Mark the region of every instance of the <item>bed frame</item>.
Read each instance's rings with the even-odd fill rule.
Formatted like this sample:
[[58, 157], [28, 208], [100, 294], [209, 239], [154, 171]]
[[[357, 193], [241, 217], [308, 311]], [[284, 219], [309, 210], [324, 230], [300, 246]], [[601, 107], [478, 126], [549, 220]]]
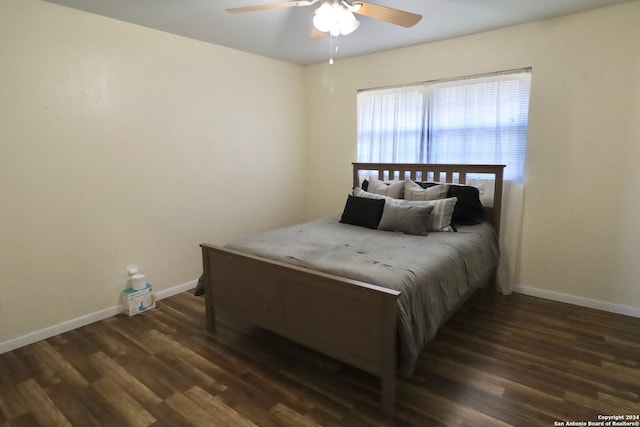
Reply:
[[[201, 244], [205, 283], [206, 325], [208, 333], [215, 333], [215, 309], [220, 308], [243, 320], [271, 331], [377, 376], [381, 379], [381, 412], [386, 415], [393, 415], [396, 389], [396, 306], [400, 292], [382, 287], [207, 244]], [[486, 208], [486, 217], [496, 231], [500, 231], [500, 219], [504, 165], [404, 164], [374, 163], [353, 163], [353, 186], [359, 186], [362, 174], [377, 175], [379, 179], [393, 178], [466, 183], [466, 173], [490, 174], [495, 179], [493, 208]], [[487, 285], [496, 275], [492, 275], [477, 286]], [[476, 290], [475, 286], [458, 305], [456, 309]]]

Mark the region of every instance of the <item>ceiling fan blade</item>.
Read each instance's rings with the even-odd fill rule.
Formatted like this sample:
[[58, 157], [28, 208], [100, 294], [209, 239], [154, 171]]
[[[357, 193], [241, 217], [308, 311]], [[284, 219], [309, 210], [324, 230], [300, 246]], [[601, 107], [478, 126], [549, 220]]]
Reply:
[[260, 5], [243, 7], [239, 7], [226, 9], [228, 12], [237, 13], [256, 11], [272, 9], [281, 8], [295, 7], [300, 6], [308, 6], [314, 4], [319, 0], [310, 0], [306, 1], [302, 1], [295, 1], [276, 3], [264, 5]]
[[[422, 15], [387, 7], [361, 1], [355, 1], [350, 4], [355, 7], [352, 12], [365, 16], [384, 21], [405, 27], [411, 27], [421, 21]], [[359, 7], [356, 11], [355, 9]]]

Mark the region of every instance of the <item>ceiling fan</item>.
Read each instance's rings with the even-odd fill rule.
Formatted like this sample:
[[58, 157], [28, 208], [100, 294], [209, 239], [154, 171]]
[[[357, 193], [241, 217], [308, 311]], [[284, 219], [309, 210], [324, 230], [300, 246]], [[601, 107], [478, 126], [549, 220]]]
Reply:
[[410, 27], [421, 21], [422, 15], [362, 1], [330, 0], [302, 0], [244, 7], [230, 8], [226, 11], [238, 13], [280, 8], [312, 6], [320, 1], [320, 7], [316, 9], [313, 20], [314, 31], [310, 34], [312, 38], [322, 37], [326, 32], [334, 36], [350, 34], [358, 28], [359, 22], [353, 14], [357, 14], [384, 21], [405, 27]]

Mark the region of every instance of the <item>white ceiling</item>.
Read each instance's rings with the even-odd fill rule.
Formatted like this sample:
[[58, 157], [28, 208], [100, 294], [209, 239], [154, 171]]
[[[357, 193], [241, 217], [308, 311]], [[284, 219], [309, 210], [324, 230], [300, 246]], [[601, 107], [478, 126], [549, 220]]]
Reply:
[[[275, 3], [283, 0], [45, 0], [50, 2], [152, 28], [293, 63], [308, 65], [327, 61], [330, 53], [329, 39], [310, 40], [310, 35], [314, 10], [320, 5], [275, 9], [237, 14], [226, 12], [226, 8]], [[409, 29], [358, 15], [361, 25], [355, 32], [347, 36], [341, 36], [334, 40], [340, 50], [333, 56], [337, 59], [460, 36], [517, 24], [635, 0], [388, 0], [372, 0], [377, 4], [422, 14], [424, 18], [415, 26]]]

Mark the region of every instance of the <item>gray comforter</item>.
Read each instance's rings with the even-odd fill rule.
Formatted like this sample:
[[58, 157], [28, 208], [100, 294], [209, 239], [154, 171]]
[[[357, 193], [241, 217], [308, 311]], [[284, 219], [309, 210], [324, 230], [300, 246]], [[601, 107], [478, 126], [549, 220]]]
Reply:
[[460, 227], [457, 232], [433, 232], [425, 236], [412, 236], [400, 233], [375, 230], [339, 223], [337, 216], [262, 233], [227, 245], [227, 247], [256, 255], [401, 291], [398, 303], [398, 338], [399, 342], [398, 375], [411, 376], [420, 349], [435, 335], [439, 324], [471, 287], [489, 276], [497, 265], [499, 258], [497, 239], [491, 226], [485, 223], [475, 226]]

